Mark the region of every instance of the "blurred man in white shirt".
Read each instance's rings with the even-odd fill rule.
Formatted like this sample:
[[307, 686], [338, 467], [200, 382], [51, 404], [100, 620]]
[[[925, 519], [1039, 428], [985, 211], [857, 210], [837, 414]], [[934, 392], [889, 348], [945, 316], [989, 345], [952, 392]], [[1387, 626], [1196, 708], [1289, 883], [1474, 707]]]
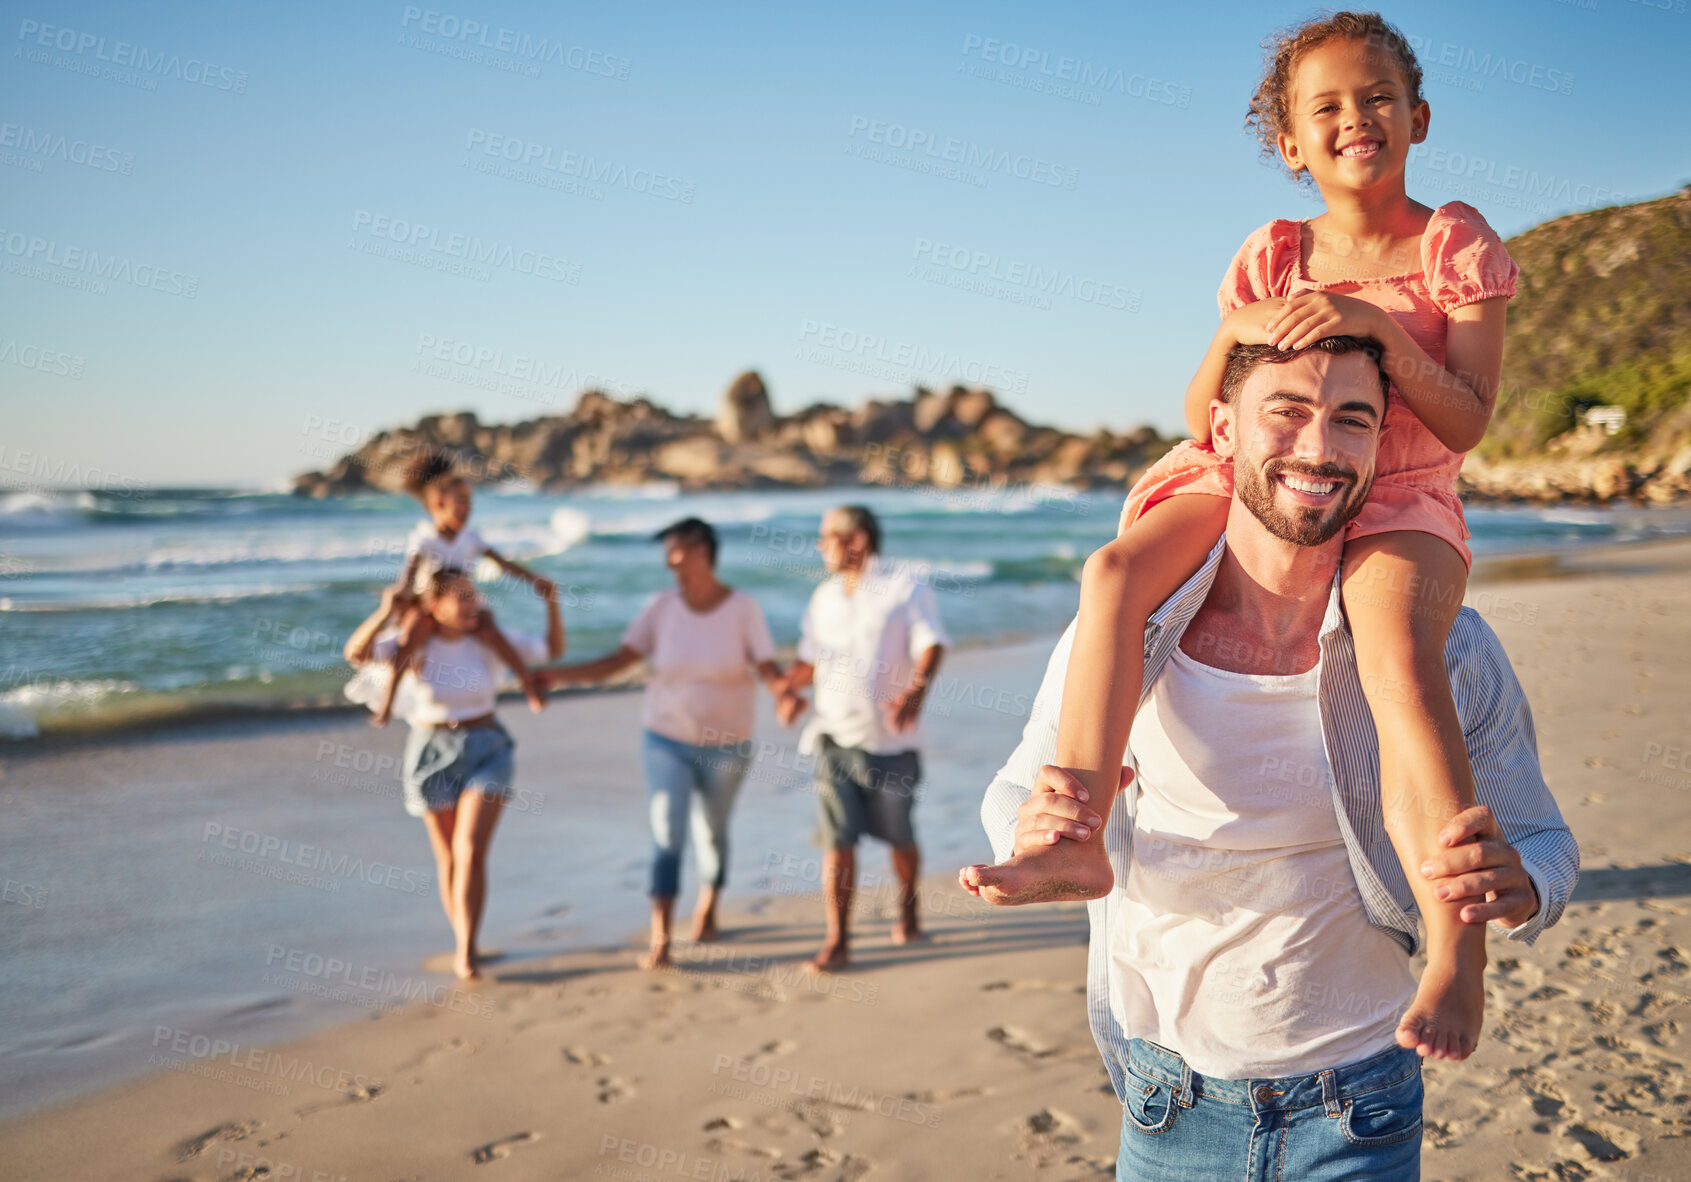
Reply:
[[880, 557], [880, 525], [868, 508], [844, 505], [823, 516], [818, 547], [831, 577], [816, 589], [804, 618], [798, 654], [778, 709], [782, 723], [791, 723], [809, 704], [798, 691], [814, 684], [814, 713], [800, 740], [800, 752], [815, 755], [819, 806], [818, 843], [824, 847], [823, 886], [827, 931], [824, 947], [808, 965], [818, 971], [835, 971], [849, 962], [849, 914], [856, 876], [855, 846], [865, 833], [889, 844], [900, 887], [900, 917], [892, 938], [900, 944], [921, 938], [915, 897], [920, 862], [911, 818], [921, 774], [918, 721], [925, 696], [948, 641], [938, 617], [931, 588], [916, 580], [905, 566]]

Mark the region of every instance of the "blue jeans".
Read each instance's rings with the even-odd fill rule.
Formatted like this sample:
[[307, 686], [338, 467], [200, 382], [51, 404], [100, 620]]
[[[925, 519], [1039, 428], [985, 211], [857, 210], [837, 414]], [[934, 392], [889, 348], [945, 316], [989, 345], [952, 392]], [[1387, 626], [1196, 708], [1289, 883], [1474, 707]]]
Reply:
[[642, 756], [650, 793], [650, 821], [654, 846], [650, 893], [653, 897], [670, 898], [679, 894], [680, 865], [686, 841], [690, 814], [700, 880], [720, 889], [726, 878], [728, 818], [736, 795], [750, 764], [749, 754], [739, 745], [720, 747], [689, 745], [648, 730], [643, 733]]
[[1130, 1041], [1126, 1102], [1116, 1174], [1118, 1180], [1202, 1179], [1206, 1182], [1419, 1182], [1423, 1095], [1420, 1061], [1415, 1051], [1394, 1047], [1359, 1062], [1308, 1075], [1272, 1079], [1220, 1080], [1193, 1073], [1180, 1055], [1139, 1038]]

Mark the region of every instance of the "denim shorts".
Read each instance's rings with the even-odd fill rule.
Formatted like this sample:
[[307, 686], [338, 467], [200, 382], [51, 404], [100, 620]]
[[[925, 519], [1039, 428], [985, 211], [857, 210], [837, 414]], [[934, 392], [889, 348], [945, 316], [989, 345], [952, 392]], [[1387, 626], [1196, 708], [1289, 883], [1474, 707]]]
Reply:
[[1419, 1182], [1423, 1095], [1420, 1058], [1414, 1051], [1395, 1046], [1356, 1063], [1294, 1077], [1233, 1080], [1214, 1079], [1194, 1073], [1179, 1054], [1145, 1040], [1133, 1039], [1129, 1045], [1125, 1107], [1117, 1169], [1118, 1180], [1201, 1179], [1206, 1182]]
[[489, 798], [507, 800], [511, 796], [514, 773], [514, 742], [502, 726], [496, 722], [487, 726], [457, 729], [413, 727], [408, 737], [404, 755], [403, 798], [406, 813], [419, 818], [430, 812], [454, 807], [463, 791], [474, 790]]

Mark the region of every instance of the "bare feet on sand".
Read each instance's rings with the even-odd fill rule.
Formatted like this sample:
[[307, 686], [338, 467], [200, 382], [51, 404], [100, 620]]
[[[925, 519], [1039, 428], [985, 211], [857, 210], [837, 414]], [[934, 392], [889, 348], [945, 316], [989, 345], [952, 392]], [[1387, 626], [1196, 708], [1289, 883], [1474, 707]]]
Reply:
[[461, 951], [455, 952], [453, 970], [459, 980], [474, 980], [480, 978], [479, 959], [474, 951]]
[[905, 945], [927, 941], [930, 937], [916, 925], [901, 922], [893, 928], [891, 935], [892, 942], [896, 945]]
[[896, 945], [903, 945], [926, 941], [929, 937], [920, 929], [917, 900], [913, 897], [902, 903], [900, 917], [891, 934], [892, 942]]
[[845, 940], [829, 940], [822, 948], [815, 957], [805, 963], [805, 970], [815, 973], [827, 973], [839, 971], [850, 963], [849, 951]]
[[1457, 1060], [1466, 1059], [1476, 1048], [1483, 1021], [1485, 995], [1483, 981], [1484, 959], [1477, 964], [1429, 964], [1422, 975], [1415, 997], [1397, 1026], [1396, 1039], [1399, 1046], [1416, 1050], [1422, 1057]]
[[719, 938], [720, 934], [714, 915], [695, 917], [691, 939], [695, 942], [710, 942]]
[[1048, 902], [1097, 899], [1109, 893], [1115, 882], [1101, 836], [1095, 833], [1085, 841], [1063, 839], [1052, 845], [1022, 851], [998, 866], [974, 865], [962, 869], [958, 878], [963, 888], [995, 905], [1016, 905]]
[[670, 954], [668, 941], [654, 940], [647, 952], [640, 955], [637, 962], [640, 968], [649, 971], [669, 967], [673, 963]]

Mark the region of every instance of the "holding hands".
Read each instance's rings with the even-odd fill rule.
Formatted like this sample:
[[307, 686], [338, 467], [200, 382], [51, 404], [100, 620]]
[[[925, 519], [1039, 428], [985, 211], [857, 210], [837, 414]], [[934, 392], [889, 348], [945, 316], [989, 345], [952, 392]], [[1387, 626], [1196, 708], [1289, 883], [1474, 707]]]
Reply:
[[778, 722], [783, 726], [791, 726], [809, 705], [808, 699], [793, 688], [784, 688], [776, 701], [775, 709]]

